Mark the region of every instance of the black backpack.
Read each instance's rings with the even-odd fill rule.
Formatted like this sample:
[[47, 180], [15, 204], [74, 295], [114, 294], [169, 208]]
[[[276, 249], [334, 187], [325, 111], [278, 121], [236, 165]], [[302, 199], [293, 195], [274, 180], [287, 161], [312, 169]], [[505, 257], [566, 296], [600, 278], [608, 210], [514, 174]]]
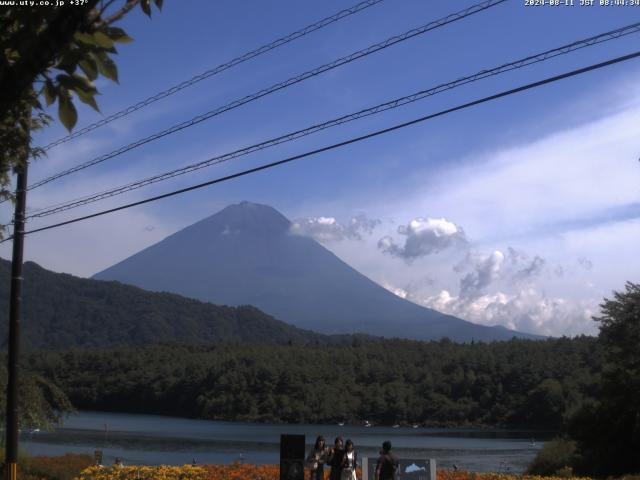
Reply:
[[380, 467], [380, 478], [383, 479], [389, 478], [393, 480], [397, 478], [399, 463], [397, 459], [392, 454], [388, 453], [384, 454], [384, 452], [381, 456], [382, 461]]

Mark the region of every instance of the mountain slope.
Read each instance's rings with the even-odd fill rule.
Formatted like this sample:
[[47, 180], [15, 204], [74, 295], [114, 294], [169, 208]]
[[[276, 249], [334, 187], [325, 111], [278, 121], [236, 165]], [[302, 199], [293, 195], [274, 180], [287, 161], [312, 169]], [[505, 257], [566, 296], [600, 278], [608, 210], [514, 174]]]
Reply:
[[456, 341], [483, 340], [502, 340], [526, 335], [499, 327], [481, 326], [419, 306], [396, 296], [358, 272], [312, 239], [289, 234], [290, 221], [270, 206], [244, 202], [229, 207], [168, 237], [160, 242], [95, 275], [96, 279], [119, 281], [153, 291], [167, 291], [213, 303], [232, 305], [251, 304], [276, 317], [294, 325], [326, 334], [361, 333], [426, 340], [448, 337]]
[[[215, 341], [272, 343], [322, 341], [323, 337], [311, 332], [304, 331], [274, 319], [252, 306], [232, 307], [218, 306], [168, 293], [155, 293], [115, 282], [104, 282], [51, 272], [32, 262], [26, 262], [24, 266], [24, 278], [22, 320], [22, 338], [25, 345], [34, 348], [59, 349], [77, 346], [137, 345], [162, 342], [169, 343], [202, 344]], [[10, 263], [0, 258], [0, 339], [7, 337]]]

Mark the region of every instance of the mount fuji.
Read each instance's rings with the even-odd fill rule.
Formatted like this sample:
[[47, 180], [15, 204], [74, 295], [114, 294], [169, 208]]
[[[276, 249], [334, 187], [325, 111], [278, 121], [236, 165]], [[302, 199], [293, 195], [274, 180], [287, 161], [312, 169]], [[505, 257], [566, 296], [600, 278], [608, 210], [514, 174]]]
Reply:
[[208, 302], [232, 306], [253, 305], [278, 319], [302, 328], [325, 334], [363, 333], [378, 336], [406, 338], [420, 340], [438, 340], [446, 336], [455, 341], [488, 341], [538, 337], [500, 327], [482, 326], [420, 306], [393, 294], [351, 267], [313, 239], [289, 233], [291, 222], [274, 208], [254, 203], [244, 202], [224, 208], [219, 212], [173, 234], [161, 241], [96, 274], [93, 279], [114, 280], [152, 291], [165, 291]]

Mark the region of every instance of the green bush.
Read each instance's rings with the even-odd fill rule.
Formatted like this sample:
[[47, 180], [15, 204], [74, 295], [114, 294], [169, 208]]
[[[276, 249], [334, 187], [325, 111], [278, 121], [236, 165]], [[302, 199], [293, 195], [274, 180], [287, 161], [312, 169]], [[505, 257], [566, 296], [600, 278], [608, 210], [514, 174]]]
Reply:
[[548, 442], [538, 453], [528, 468], [526, 473], [532, 475], [553, 476], [570, 477], [572, 473], [571, 467], [576, 448], [575, 442], [565, 439], [559, 438]]

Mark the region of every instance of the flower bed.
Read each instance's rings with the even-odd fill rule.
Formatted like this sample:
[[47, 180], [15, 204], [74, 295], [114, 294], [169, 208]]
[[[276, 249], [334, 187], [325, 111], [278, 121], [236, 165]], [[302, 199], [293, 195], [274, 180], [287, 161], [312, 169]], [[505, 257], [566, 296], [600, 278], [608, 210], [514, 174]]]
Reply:
[[437, 473], [437, 480], [592, 480], [587, 477], [547, 477], [528, 475], [519, 475], [499, 473], [479, 473], [460, 471], [439, 470]]
[[[198, 466], [186, 465], [182, 467], [168, 466], [147, 467], [143, 466], [119, 467], [88, 467], [75, 480], [279, 480], [279, 465], [255, 465], [234, 463], [227, 465], [208, 465]], [[438, 470], [437, 475], [437, 480], [591, 480], [587, 478], [573, 477], [547, 477], [492, 473], [477, 473], [458, 471]], [[325, 480], [328, 479], [329, 470], [325, 469]], [[360, 471], [357, 478], [361, 478]], [[304, 479], [308, 478], [307, 472]]]
[[208, 473], [203, 467], [190, 465], [180, 466], [170, 466], [162, 465], [160, 466], [115, 466], [111, 467], [97, 466], [92, 466], [82, 471], [76, 478], [76, 480], [207, 480], [211, 478]]

